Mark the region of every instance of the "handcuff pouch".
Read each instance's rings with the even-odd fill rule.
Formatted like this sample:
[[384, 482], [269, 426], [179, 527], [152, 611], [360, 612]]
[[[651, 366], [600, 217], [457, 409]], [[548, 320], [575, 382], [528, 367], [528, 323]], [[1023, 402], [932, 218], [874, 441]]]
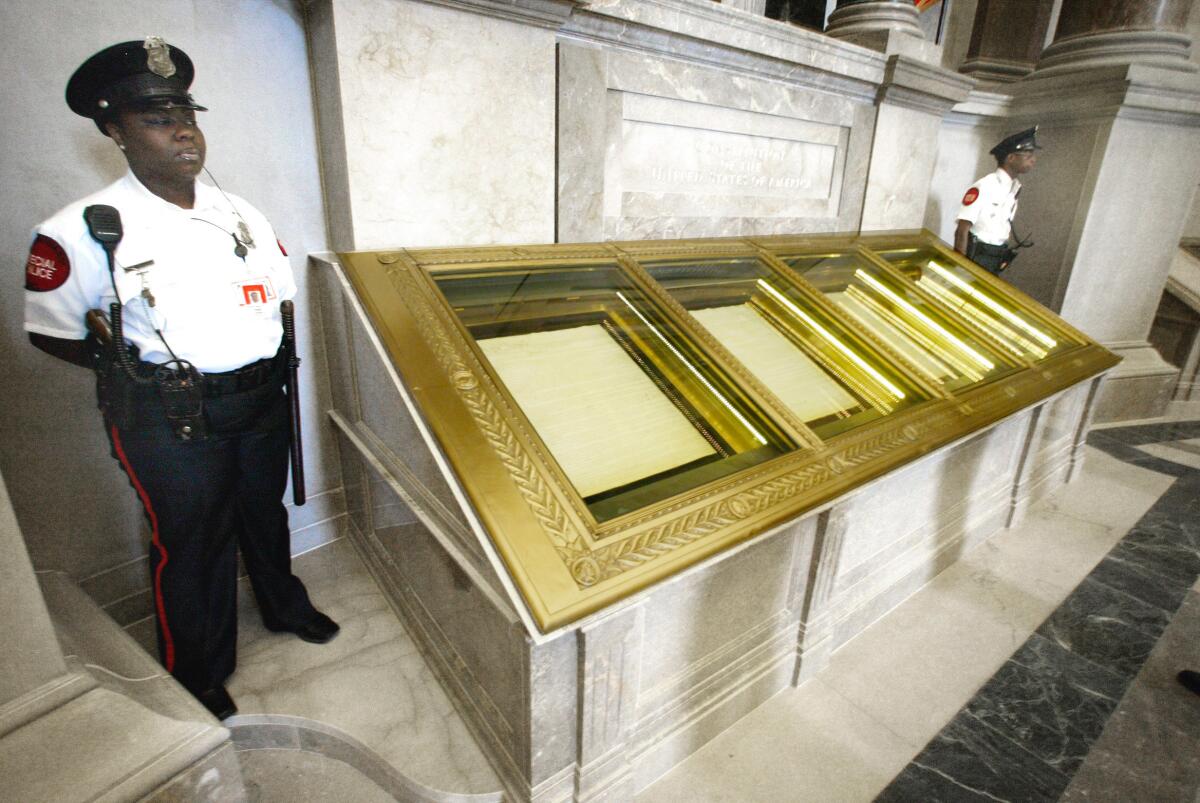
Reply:
[[183, 441], [202, 440], [207, 434], [207, 423], [204, 412], [203, 399], [203, 376], [190, 362], [179, 360], [157, 365], [152, 378], [167, 421], [176, 437]]

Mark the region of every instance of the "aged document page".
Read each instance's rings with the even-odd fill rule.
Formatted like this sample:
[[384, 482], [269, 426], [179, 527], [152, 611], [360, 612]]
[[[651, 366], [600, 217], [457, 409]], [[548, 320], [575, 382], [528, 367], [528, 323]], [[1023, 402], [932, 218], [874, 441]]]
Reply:
[[860, 403], [748, 304], [699, 310], [691, 312], [721, 343], [802, 420], [811, 421], [858, 408]]
[[874, 311], [847, 293], [827, 293], [828, 297], [840, 305], [849, 313], [915, 364], [930, 374], [940, 379], [955, 378], [955, 371], [917, 343], [896, 325], [884, 319]]
[[580, 495], [585, 497], [641, 479], [716, 453], [709, 443], [611, 336], [598, 324], [558, 330], [478, 340], [480, 347]]

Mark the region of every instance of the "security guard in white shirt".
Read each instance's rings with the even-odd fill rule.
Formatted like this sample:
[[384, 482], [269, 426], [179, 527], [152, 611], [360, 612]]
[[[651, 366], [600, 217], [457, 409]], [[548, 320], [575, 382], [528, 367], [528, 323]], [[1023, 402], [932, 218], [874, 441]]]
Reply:
[[[1012, 221], [1016, 213], [1021, 184], [1017, 177], [1032, 170], [1037, 160], [1036, 126], [1005, 138], [989, 152], [997, 159], [998, 167], [996, 171], [979, 179], [966, 191], [958, 214], [954, 248], [994, 274], [998, 274], [1008, 267], [1015, 255], [1015, 250], [1008, 247], [1009, 236], [1012, 231]], [[1018, 243], [1017, 247], [1024, 247], [1025, 243]]]
[[[194, 115], [203, 110], [188, 93], [194, 70], [188, 55], [156, 37], [111, 46], [89, 58], [71, 77], [65, 94], [71, 110], [89, 119], [124, 152], [130, 171], [112, 185], [60, 211], [36, 228], [26, 268], [26, 329], [33, 345], [56, 357], [96, 369], [100, 403], [112, 451], [141, 502], [151, 530], [150, 565], [160, 657], [165, 667], [219, 719], [237, 712], [223, 684], [235, 668], [237, 552], [239, 548], [266, 626], [320, 644], [337, 634], [339, 625], [312, 606], [303, 583], [291, 572], [287, 514], [281, 500], [288, 476], [289, 406], [285, 392], [280, 303], [297, 291], [289, 262], [268, 221], [246, 201], [197, 181], [207, 149]], [[84, 316], [94, 309], [114, 311], [110, 330], [89, 338]]]

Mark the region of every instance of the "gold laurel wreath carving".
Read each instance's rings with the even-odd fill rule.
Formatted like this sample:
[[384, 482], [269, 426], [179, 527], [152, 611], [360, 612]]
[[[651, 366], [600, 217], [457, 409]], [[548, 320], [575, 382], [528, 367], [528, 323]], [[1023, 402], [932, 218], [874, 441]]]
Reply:
[[913, 427], [907, 427], [908, 431], [895, 430], [856, 444], [819, 462], [811, 464], [762, 485], [740, 493], [732, 499], [719, 502], [666, 523], [644, 533], [596, 550], [591, 554], [601, 579], [608, 579], [705, 536], [719, 529], [758, 514], [824, 482], [832, 475], [839, 474], [910, 442], [913, 438]]
[[408, 269], [389, 269], [388, 275], [407, 302], [433, 349], [435, 356], [495, 453], [509, 473], [525, 501], [563, 560], [568, 563], [578, 557], [578, 539], [573, 539], [565, 512], [496, 406], [485, 391], [477, 373], [464, 362], [447, 334], [449, 327], [425, 301], [422, 290]]

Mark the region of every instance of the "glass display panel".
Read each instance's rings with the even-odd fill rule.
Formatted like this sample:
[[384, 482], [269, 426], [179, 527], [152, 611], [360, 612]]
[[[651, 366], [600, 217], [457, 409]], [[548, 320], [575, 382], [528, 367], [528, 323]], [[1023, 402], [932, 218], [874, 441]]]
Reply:
[[826, 438], [883, 416], [925, 398], [862, 342], [814, 305], [785, 277], [760, 260], [743, 258], [645, 263], [646, 271], [819, 437]]
[[953, 390], [993, 378], [1012, 369], [1010, 364], [901, 281], [897, 280], [859, 254], [842, 254], [782, 256], [783, 261], [802, 275], [849, 315], [905, 356], [908, 360], [948, 389]]
[[881, 257], [895, 265], [899, 270], [948, 306], [971, 320], [987, 332], [1011, 354], [1036, 362], [1072, 344], [1020, 308], [985, 281], [930, 248], [910, 248], [877, 252]]
[[617, 265], [583, 265], [435, 273], [434, 280], [597, 521], [607, 520], [788, 452], [796, 447], [690, 341], [669, 318]]

